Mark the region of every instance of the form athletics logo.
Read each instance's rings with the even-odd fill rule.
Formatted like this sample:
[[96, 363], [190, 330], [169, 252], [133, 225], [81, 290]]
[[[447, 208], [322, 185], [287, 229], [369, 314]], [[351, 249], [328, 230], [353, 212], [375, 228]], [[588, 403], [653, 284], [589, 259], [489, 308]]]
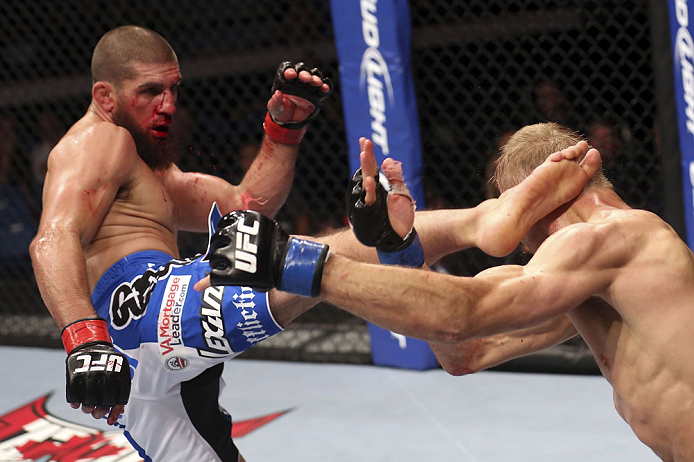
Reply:
[[[142, 460], [120, 430], [104, 431], [72, 423], [52, 415], [45, 410], [45, 403], [51, 394], [46, 394], [5, 414], [0, 416], [0, 460], [9, 461], [73, 462], [78, 461], [142, 462]], [[233, 422], [232, 438], [241, 438], [290, 411], [286, 410], [254, 418]]]
[[[378, 20], [375, 14], [377, 10], [377, 0], [361, 0], [360, 4], [362, 19], [362, 29], [363, 37], [367, 47], [363, 54], [360, 69], [360, 90], [366, 85], [371, 118], [372, 142], [380, 147], [384, 155], [389, 155], [388, 135], [386, 125], [386, 101], [384, 93], [384, 83], [390, 105], [394, 106], [394, 92], [388, 65], [379, 49], [380, 43]], [[376, 76], [380, 76], [381, 80]]]

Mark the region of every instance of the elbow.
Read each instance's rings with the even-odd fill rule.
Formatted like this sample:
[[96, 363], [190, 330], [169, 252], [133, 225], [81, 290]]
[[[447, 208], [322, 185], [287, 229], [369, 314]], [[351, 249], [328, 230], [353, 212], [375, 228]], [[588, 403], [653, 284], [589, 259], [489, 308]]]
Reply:
[[448, 357], [442, 354], [437, 354], [437, 358], [442, 368], [449, 374], [453, 376], [461, 376], [473, 374], [484, 369], [480, 363], [472, 356], [465, 355]]
[[29, 246], [29, 253], [33, 264], [35, 264], [41, 252], [41, 237], [37, 234], [31, 242]]
[[38, 268], [42, 259], [42, 257], [45, 253], [46, 243], [44, 236], [40, 235], [36, 235], [29, 245], [29, 253], [31, 260], [33, 268]]
[[79, 242], [79, 235], [67, 226], [53, 226], [49, 225], [39, 229], [39, 231], [29, 245], [29, 252], [34, 268], [49, 253], [61, 248], [67, 244], [64, 239], [66, 236]]
[[489, 366], [484, 362], [485, 354], [485, 347], [482, 339], [473, 339], [453, 346], [436, 344], [431, 345], [434, 352], [442, 368], [451, 375], [458, 376], [473, 374], [482, 370]]
[[453, 376], [461, 376], [473, 374], [483, 369], [472, 367], [472, 365], [464, 364], [448, 364], [444, 365], [442, 362], [442, 368], [449, 374]]
[[415, 332], [414, 336], [432, 342], [448, 345], [461, 343], [472, 336], [471, 328], [475, 306], [475, 297], [466, 287], [459, 287], [457, 281], [453, 283], [439, 286], [434, 293], [430, 293], [423, 305], [427, 308], [412, 312], [408, 318], [411, 330]]

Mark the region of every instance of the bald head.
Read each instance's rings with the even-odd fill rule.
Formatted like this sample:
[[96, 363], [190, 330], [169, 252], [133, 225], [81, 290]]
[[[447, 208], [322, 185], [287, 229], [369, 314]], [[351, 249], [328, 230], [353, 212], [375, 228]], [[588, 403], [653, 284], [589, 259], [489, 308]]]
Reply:
[[133, 67], [134, 63], [155, 64], [177, 62], [176, 54], [168, 42], [159, 34], [149, 29], [137, 26], [121, 26], [106, 33], [98, 42], [93, 53], [91, 67], [93, 82], [106, 81], [116, 85], [126, 79], [133, 78], [135, 74]]

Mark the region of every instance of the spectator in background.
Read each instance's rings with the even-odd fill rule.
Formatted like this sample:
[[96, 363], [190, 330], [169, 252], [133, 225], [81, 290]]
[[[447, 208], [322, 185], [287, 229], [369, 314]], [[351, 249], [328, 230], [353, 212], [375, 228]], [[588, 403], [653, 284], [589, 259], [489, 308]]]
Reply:
[[575, 114], [576, 112], [572, 106], [565, 92], [562, 88], [557, 80], [545, 77], [539, 80], [534, 87], [534, 109], [536, 122], [554, 122], [569, 127], [575, 128], [585, 126], [582, 122], [578, 120]]
[[606, 171], [614, 167], [617, 162], [617, 158], [622, 146], [621, 138], [615, 121], [608, 117], [603, 117], [594, 120], [590, 123], [587, 136], [590, 144], [601, 152], [603, 160], [603, 167]]
[[633, 164], [633, 159], [627, 159], [623, 149], [624, 144], [617, 123], [609, 115], [594, 119], [589, 123], [586, 137], [589, 144], [599, 150], [602, 156], [603, 168], [606, 175], [612, 182], [615, 190], [629, 205], [634, 206], [638, 205], [639, 199], [632, 192], [637, 180], [639, 166]]
[[0, 271], [30, 269], [29, 245], [37, 229], [37, 221], [34, 215], [36, 208], [29, 187], [31, 176], [28, 160], [20, 148], [15, 119], [7, 116], [0, 116]]
[[560, 123], [566, 121], [568, 111], [565, 94], [560, 89], [558, 83], [554, 80], [547, 78], [543, 78], [535, 85], [535, 105], [540, 117], [550, 121]]
[[47, 161], [49, 153], [65, 133], [65, 128], [60, 120], [54, 112], [50, 111], [44, 111], [40, 113], [36, 122], [36, 131], [40, 138], [31, 149], [30, 155], [32, 176], [33, 181], [32, 188], [32, 192], [37, 204], [41, 204], [41, 193], [47, 169]]

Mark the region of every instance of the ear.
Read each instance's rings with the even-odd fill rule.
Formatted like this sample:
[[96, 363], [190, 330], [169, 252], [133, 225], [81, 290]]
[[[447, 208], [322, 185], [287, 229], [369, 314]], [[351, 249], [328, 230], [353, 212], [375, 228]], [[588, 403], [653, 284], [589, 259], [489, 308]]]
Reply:
[[115, 100], [115, 90], [111, 84], [105, 81], [97, 81], [92, 88], [92, 98], [104, 111], [111, 113], [115, 108], [116, 103]]

